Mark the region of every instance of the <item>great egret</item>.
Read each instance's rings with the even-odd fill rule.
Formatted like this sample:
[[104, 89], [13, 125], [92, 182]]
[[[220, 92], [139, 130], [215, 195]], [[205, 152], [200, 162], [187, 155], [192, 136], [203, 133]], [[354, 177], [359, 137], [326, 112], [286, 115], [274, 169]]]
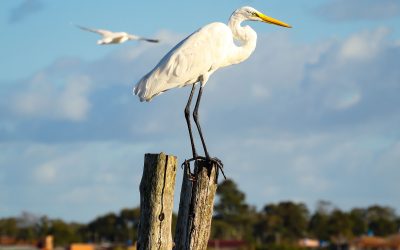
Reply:
[[155, 43], [159, 42], [159, 40], [146, 38], [138, 36], [124, 32], [113, 32], [108, 30], [98, 29], [93, 29], [77, 25], [75, 25], [79, 28], [83, 30], [96, 33], [101, 35], [103, 39], [97, 40], [97, 44], [101, 45], [112, 44], [116, 44], [123, 43], [129, 40], [142, 40]]
[[[188, 161], [201, 160], [211, 161], [222, 167], [221, 161], [216, 158], [211, 158], [208, 152], [198, 119], [198, 111], [204, 87], [211, 74], [220, 68], [239, 63], [247, 59], [253, 52], [256, 46], [257, 34], [250, 26], [241, 26], [242, 21], [258, 21], [290, 28], [291, 26], [279, 20], [267, 16], [251, 7], [245, 6], [234, 11], [229, 20], [228, 25], [218, 22], [211, 23], [201, 28], [180, 42], [162, 58], [155, 68], [143, 77], [136, 85], [133, 90], [134, 94], [139, 96], [140, 101], [149, 101], [154, 97], [170, 89], [192, 85], [192, 87], [187, 104], [184, 111], [189, 133], [192, 150], [193, 158]], [[205, 157], [198, 156], [195, 147], [190, 120], [190, 107], [196, 84], [200, 81], [200, 87], [193, 114], [193, 118], [198, 130], [204, 151]]]

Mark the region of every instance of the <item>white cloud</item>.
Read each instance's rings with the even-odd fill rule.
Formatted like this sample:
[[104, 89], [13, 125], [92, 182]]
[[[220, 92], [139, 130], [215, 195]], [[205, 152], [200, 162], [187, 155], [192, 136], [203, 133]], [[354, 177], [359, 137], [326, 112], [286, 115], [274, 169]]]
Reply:
[[34, 175], [35, 179], [40, 183], [46, 184], [49, 183], [53, 183], [56, 181], [57, 173], [56, 167], [52, 164], [51, 163], [47, 163], [40, 166], [35, 170]]
[[44, 73], [38, 73], [26, 87], [14, 96], [13, 101], [13, 109], [19, 114], [23, 116], [43, 118], [57, 119], [73, 121], [77, 122], [85, 119], [90, 109], [91, 105], [88, 99], [88, 95], [92, 84], [90, 78], [84, 75], [73, 76], [66, 80], [65, 86], [59, 86], [45, 75]]
[[89, 111], [91, 105], [88, 99], [87, 95], [90, 89], [91, 82], [89, 78], [85, 76], [81, 76], [69, 80], [66, 87], [64, 91], [60, 96], [58, 104], [59, 107], [57, 113], [62, 117], [75, 121], [80, 121], [85, 119]]
[[340, 56], [342, 60], [370, 60], [374, 58], [379, 54], [380, 50], [384, 48], [383, 44], [384, 46], [385, 39], [389, 33], [389, 30], [386, 28], [380, 28], [373, 31], [366, 31], [353, 35], [344, 42], [341, 47], [340, 52]]
[[[303, 81], [307, 95], [310, 101], [314, 102], [315, 107], [321, 112], [332, 110], [343, 111], [356, 107], [368, 109], [369, 103], [376, 102], [375, 98], [381, 98], [377, 96], [377, 90], [386, 92], [379, 95], [389, 98], [391, 91], [385, 88], [393, 88], [395, 84], [398, 73], [391, 65], [398, 62], [389, 62], [397, 59], [391, 57], [389, 51], [398, 49], [394, 43], [388, 40], [389, 30], [385, 28], [377, 28], [377, 29], [355, 33], [345, 40], [337, 42], [322, 54], [322, 60], [309, 66], [306, 73], [306, 77]], [[364, 112], [365, 115], [375, 114], [373, 112]], [[394, 105], [395, 100], [391, 99], [392, 105]], [[390, 107], [386, 107], [387, 111], [392, 109]]]
[[[358, 104], [362, 99], [362, 97], [360, 91], [354, 88], [343, 86], [344, 87], [340, 86], [344, 89], [336, 89], [327, 94], [325, 98], [324, 103], [328, 108], [339, 111], [348, 109]], [[350, 84], [353, 85], [354, 87], [354, 84]]]
[[251, 90], [252, 96], [256, 98], [257, 99], [265, 99], [269, 97], [271, 95], [267, 87], [260, 84], [253, 84], [255, 85], [251, 85]]

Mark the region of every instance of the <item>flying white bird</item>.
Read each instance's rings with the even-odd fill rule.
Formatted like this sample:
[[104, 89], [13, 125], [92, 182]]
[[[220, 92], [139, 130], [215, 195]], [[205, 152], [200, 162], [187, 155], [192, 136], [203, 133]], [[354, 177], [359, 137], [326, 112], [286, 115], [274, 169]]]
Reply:
[[98, 29], [93, 29], [77, 25], [75, 25], [79, 28], [83, 30], [96, 33], [101, 35], [103, 39], [97, 40], [97, 44], [101, 45], [112, 44], [116, 44], [123, 43], [129, 40], [141, 40], [155, 43], [159, 42], [159, 40], [146, 38], [138, 36], [124, 32], [113, 32], [108, 30]]
[[[249, 25], [241, 26], [242, 21], [258, 21], [290, 28], [291, 26], [281, 21], [265, 15], [253, 8], [247, 6], [238, 9], [234, 11], [229, 20], [228, 25], [218, 22], [211, 23], [203, 27], [196, 31], [179, 43], [161, 59], [154, 69], [144, 76], [136, 85], [133, 90], [134, 94], [139, 96], [140, 101], [149, 101], [154, 97], [170, 89], [192, 85], [191, 92], [186, 106], [184, 112], [189, 132], [193, 156], [189, 161], [196, 160], [202, 160], [211, 161], [222, 167], [222, 163], [219, 159], [210, 157], [207, 149], [198, 119], [198, 110], [204, 87], [211, 74], [220, 68], [239, 63], [247, 59], [253, 52], [256, 46], [257, 34]], [[197, 99], [193, 113], [193, 118], [198, 130], [204, 151], [205, 157], [198, 156], [195, 148], [190, 121], [190, 107], [195, 87], [197, 82], [200, 82], [200, 87]]]

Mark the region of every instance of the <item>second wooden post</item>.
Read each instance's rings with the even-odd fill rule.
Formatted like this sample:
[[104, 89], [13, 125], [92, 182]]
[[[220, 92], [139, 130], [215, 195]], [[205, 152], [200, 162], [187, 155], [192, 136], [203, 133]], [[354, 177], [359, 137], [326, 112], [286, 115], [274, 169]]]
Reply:
[[210, 165], [208, 162], [200, 161], [196, 164], [193, 176], [190, 172], [189, 166], [185, 165], [180, 201], [177, 225], [175, 236], [175, 250], [206, 250], [210, 234], [213, 213], [214, 199], [217, 187], [218, 169], [215, 164]]

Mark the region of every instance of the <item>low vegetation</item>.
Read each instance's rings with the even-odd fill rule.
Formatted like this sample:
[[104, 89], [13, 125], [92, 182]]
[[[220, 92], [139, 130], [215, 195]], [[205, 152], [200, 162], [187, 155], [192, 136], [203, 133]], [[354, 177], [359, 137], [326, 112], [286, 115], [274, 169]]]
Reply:
[[[333, 244], [338, 244], [363, 235], [386, 236], [397, 233], [400, 227], [400, 218], [393, 208], [377, 205], [373, 205], [366, 208], [354, 208], [349, 211], [343, 211], [326, 201], [320, 201], [312, 214], [305, 204], [288, 201], [267, 204], [259, 211], [254, 207], [246, 203], [245, 194], [239, 190], [236, 184], [231, 180], [226, 180], [218, 186], [211, 236], [211, 239], [233, 239], [244, 240], [259, 249], [287, 249], [294, 249], [295, 244], [299, 239], [307, 237]], [[98, 217], [87, 224], [73, 223], [68, 223], [58, 219], [51, 219], [45, 216], [37, 216], [24, 212], [19, 217], [0, 219], [0, 236], [20, 242], [33, 242], [49, 234], [54, 235], [55, 245], [66, 246], [73, 242], [107, 242], [119, 244], [128, 244], [136, 240], [140, 209], [136, 208], [126, 208], [117, 213], [109, 213]], [[177, 218], [174, 214], [174, 224]]]

